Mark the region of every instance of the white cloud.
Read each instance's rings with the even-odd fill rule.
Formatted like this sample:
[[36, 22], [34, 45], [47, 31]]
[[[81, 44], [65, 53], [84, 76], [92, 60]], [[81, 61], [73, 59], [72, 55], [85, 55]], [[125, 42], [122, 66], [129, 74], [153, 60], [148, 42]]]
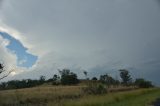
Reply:
[[16, 58], [15, 54], [14, 54], [7, 49], [6, 47], [9, 43], [10, 42], [6, 39], [3, 39], [0, 35], [0, 49], [1, 53], [0, 51], [1, 55], [0, 53], [1, 58], [0, 56], [2, 62], [3, 60], [5, 64], [6, 63], [13, 63], [13, 65], [16, 65]]
[[0, 35], [0, 62], [3, 63], [4, 63], [6, 72], [1, 74], [0, 77], [0, 78], [10, 71], [10, 70], [15, 67], [12, 66], [16, 66], [16, 58], [15, 54], [14, 54], [8, 50], [7, 49], [6, 47], [9, 43], [9, 41], [5, 39], [3, 39]]
[[[11, 77], [11, 76], [15, 76], [14, 75], [22, 73], [22, 72], [27, 69], [19, 67], [17, 66], [18, 62], [17, 64], [17, 58], [16, 54], [15, 54], [6, 47], [9, 45], [10, 41], [6, 39], [4, 39], [1, 35], [0, 37], [0, 61], [3, 65], [4, 63], [5, 68], [5, 72], [1, 74], [0, 73], [0, 78], [7, 74], [9, 73], [7, 72], [14, 71], [10, 74], [12, 75], [8, 77], [9, 80]], [[1, 81], [5, 80], [7, 79], [4, 79]]]

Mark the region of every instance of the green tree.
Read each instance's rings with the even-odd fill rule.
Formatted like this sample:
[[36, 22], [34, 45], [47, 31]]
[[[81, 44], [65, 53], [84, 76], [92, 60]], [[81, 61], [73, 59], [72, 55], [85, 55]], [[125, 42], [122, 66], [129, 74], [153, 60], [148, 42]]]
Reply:
[[59, 70], [59, 72], [61, 76], [61, 81], [60, 79], [61, 83], [61, 84], [66, 85], [71, 85], [79, 83], [79, 81], [76, 74], [72, 72], [71, 73], [69, 69], [62, 69], [64, 70]]
[[127, 85], [129, 85], [130, 84], [132, 80], [131, 75], [130, 75], [128, 70], [124, 69], [120, 69], [119, 72], [120, 70], [120, 76], [122, 80], [122, 84]]
[[101, 75], [100, 77], [100, 81], [103, 83], [107, 84], [108, 87], [110, 87], [110, 85], [114, 85], [115, 83], [115, 79], [110, 76], [111, 75], [106, 74], [105, 75]]

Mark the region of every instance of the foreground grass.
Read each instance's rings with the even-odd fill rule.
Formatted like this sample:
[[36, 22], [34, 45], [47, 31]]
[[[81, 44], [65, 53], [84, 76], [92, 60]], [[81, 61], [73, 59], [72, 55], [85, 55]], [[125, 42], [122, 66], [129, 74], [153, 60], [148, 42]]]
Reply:
[[42, 87], [29, 88], [25, 89], [13, 90], [0, 91], [0, 106], [146, 106], [157, 98], [160, 97], [160, 89], [156, 88], [150, 89], [140, 89], [128, 91], [119, 92], [115, 92], [97, 96], [93, 95], [87, 95], [82, 92], [82, 86], [54, 86], [56, 87], [50, 86], [48, 87], [44, 86], [45, 87], [41, 86]]
[[52, 106], [60, 105], [62, 100], [74, 99], [79, 98], [81, 95], [82, 94], [81, 89], [79, 86], [54, 86], [56, 87], [50, 86], [52, 87], [41, 87], [29, 88], [16, 90], [12, 90], [0, 91], [0, 106], [33, 106], [45, 106], [49, 103], [51, 102], [55, 105]]
[[156, 98], [160, 97], [160, 89], [159, 89], [153, 88], [155, 89], [143, 89], [131, 91], [122, 92], [114, 93], [110, 93], [105, 95], [97, 96], [88, 96], [75, 101], [71, 100], [70, 101], [65, 103], [64, 105], [67, 106], [147, 106], [151, 105], [151, 104]]

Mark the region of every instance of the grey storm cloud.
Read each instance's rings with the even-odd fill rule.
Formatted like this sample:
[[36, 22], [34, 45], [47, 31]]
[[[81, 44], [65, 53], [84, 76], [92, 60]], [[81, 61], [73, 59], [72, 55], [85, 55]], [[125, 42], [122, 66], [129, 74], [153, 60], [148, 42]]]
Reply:
[[0, 8], [1, 8], [3, 1], [4, 0], [0, 0]]
[[160, 16], [160, 4], [159, 0], [89, 0], [28, 0], [18, 1], [14, 0], [8, 1], [6, 0], [3, 4], [3, 8], [1, 9], [0, 18], [3, 24], [20, 32], [22, 37], [20, 40], [28, 49], [28, 51], [35, 55], [39, 57], [34, 67], [27, 72], [20, 74], [25, 77], [34, 75], [31, 73], [38, 73], [36, 75], [44, 74], [48, 77], [52, 72], [56, 72], [58, 68], [68, 67], [74, 69], [78, 73], [82, 73], [83, 70], [88, 70], [91, 76], [98, 76], [99, 73], [104, 73], [117, 74], [116, 70], [123, 68], [127, 68], [138, 77], [144, 77], [149, 79], [155, 82], [155, 83], [159, 83], [157, 79], [159, 79], [158, 75], [160, 67], [159, 65], [160, 61], [160, 47], [159, 49], [160, 41], [160, 20], [159, 22]]

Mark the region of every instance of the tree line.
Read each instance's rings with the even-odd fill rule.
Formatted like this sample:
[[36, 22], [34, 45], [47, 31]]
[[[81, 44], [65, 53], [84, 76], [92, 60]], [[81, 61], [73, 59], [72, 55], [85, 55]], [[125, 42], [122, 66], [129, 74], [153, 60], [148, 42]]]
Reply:
[[[83, 72], [86, 78], [87, 79], [79, 80], [77, 74], [73, 72], [72, 73], [70, 69], [61, 69], [63, 70], [58, 70], [59, 74], [54, 74], [52, 78], [48, 79], [47, 80], [45, 76], [40, 76], [40, 78], [36, 80], [30, 79], [17, 80], [13, 80], [6, 82], [4, 82], [0, 83], [0, 90], [12, 89], [16, 89], [25, 88], [33, 87], [41, 85], [45, 83], [51, 83], [53, 85], [76, 85], [80, 83], [81, 82], [85, 82], [92, 83], [96, 82], [101, 83], [105, 85], [109, 88], [111, 86], [117, 86], [121, 85], [126, 86], [137, 86], [142, 88], [146, 88], [153, 87], [153, 86], [152, 82], [146, 80], [142, 78], [139, 78], [134, 81], [133, 82], [132, 76], [131, 76], [129, 71], [125, 69], [121, 69], [117, 71], [119, 71], [119, 75], [121, 79], [121, 80], [116, 79], [111, 76], [108, 74], [104, 74], [99, 76], [99, 78], [95, 77], [94, 77], [90, 79], [88, 77], [88, 72], [86, 71]], [[4, 67], [1, 63], [0, 65], [0, 74], [5, 71], [4, 68]]]

